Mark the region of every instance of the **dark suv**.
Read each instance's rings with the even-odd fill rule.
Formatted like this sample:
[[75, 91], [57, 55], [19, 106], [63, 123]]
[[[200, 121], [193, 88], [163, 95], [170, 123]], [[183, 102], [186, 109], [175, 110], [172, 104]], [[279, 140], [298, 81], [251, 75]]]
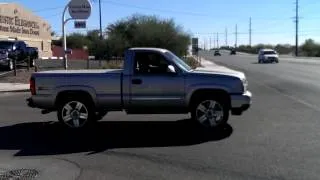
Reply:
[[[23, 41], [17, 41], [19, 40], [11, 41], [7, 40], [4, 40], [0, 41], [0, 67], [4, 67], [8, 69], [9, 70], [13, 70], [13, 62], [15, 59], [17, 64], [24, 63], [27, 61], [28, 56], [30, 56], [28, 48], [25, 42]], [[31, 67], [34, 66], [34, 59], [30, 59], [30, 65]]]

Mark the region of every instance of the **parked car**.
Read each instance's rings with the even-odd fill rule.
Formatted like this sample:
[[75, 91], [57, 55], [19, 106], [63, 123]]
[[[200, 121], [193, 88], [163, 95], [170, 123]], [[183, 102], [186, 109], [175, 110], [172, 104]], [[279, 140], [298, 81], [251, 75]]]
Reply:
[[28, 53], [31, 59], [38, 59], [39, 57], [39, 51], [37, 47], [27, 47]]
[[237, 50], [233, 49], [230, 51], [230, 55], [236, 55], [236, 51]]
[[271, 63], [276, 62], [274, 63], [279, 63], [279, 58], [278, 54], [275, 50], [271, 49], [262, 49], [259, 51], [258, 58], [258, 63]]
[[193, 120], [210, 129], [221, 126], [227, 122], [229, 117], [229, 112], [233, 115], [240, 115], [250, 107], [251, 103], [251, 93], [248, 89], [248, 83], [245, 74], [241, 72], [232, 70], [223, 70], [219, 69], [211, 71], [207, 70], [193, 69], [189, 66], [181, 59], [171, 52], [165, 49], [153, 48], [130, 48], [125, 53], [123, 69], [83, 70], [59, 70], [36, 72], [31, 75], [30, 84], [31, 97], [27, 99], [28, 104], [30, 107], [43, 109], [42, 113], [48, 113], [57, 111], [58, 120], [67, 127], [72, 128], [83, 128], [101, 119], [110, 111], [124, 111], [128, 114], [186, 114], [190, 112]]
[[[0, 67], [4, 67], [9, 70], [13, 70], [14, 66], [14, 61], [15, 59], [17, 64], [24, 63], [26, 62], [29, 55], [30, 55], [25, 42], [23, 41], [17, 41], [19, 40], [11, 41], [7, 40], [4, 40], [0, 41]], [[31, 67], [34, 66], [34, 61], [35, 60], [31, 59], [30, 64]]]
[[221, 56], [221, 54], [219, 50], [215, 50], [214, 52], [214, 56]]

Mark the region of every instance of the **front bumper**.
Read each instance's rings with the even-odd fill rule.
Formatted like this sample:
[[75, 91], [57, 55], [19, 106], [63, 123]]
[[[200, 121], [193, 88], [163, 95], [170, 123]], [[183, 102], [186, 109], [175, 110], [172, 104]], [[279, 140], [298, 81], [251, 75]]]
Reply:
[[241, 115], [242, 113], [243, 112], [247, 110], [251, 107], [252, 101], [252, 93], [249, 91], [244, 92], [246, 93], [240, 94], [231, 95], [231, 113], [234, 115]]

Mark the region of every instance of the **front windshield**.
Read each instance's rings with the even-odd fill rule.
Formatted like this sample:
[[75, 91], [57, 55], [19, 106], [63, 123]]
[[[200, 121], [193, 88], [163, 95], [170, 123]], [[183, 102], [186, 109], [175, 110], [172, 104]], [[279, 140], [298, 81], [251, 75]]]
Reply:
[[264, 51], [265, 56], [266, 55], [271, 54], [277, 54], [273, 51]]
[[193, 69], [188, 65], [181, 59], [171, 52], [169, 51], [168, 51], [164, 54], [167, 54], [171, 60], [172, 59], [178, 66], [186, 71], [189, 71]]
[[2, 41], [4, 42], [0, 42], [0, 49], [11, 49], [13, 45], [13, 43], [12, 42], [8, 42]]

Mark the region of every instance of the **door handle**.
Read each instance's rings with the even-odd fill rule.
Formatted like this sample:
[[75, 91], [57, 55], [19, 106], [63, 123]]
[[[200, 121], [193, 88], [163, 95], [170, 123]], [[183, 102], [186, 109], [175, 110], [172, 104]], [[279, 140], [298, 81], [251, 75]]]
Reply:
[[142, 80], [140, 79], [132, 79], [132, 84], [142, 84]]

